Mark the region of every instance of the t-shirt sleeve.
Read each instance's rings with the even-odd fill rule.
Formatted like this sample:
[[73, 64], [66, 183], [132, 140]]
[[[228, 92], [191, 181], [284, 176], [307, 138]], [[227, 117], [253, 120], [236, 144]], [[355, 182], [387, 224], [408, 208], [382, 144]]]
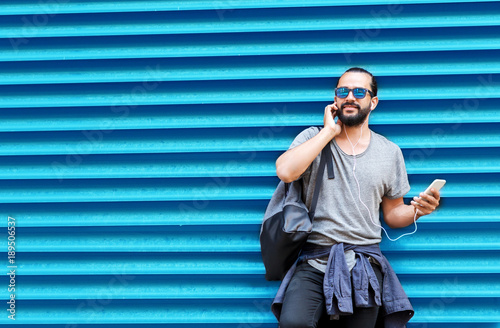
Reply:
[[394, 165], [394, 170], [393, 179], [385, 195], [388, 199], [396, 199], [402, 197], [408, 193], [410, 189], [410, 186], [406, 169], [404, 159], [402, 152], [400, 148], [396, 146]]
[[[320, 129], [317, 127], [310, 127], [300, 132], [293, 141], [288, 150], [292, 149], [298, 146], [317, 135], [319, 133]], [[312, 164], [304, 171], [298, 179], [304, 178], [308, 181], [312, 168]]]
[[319, 128], [315, 127], [309, 127], [297, 135], [288, 149], [289, 150], [294, 148], [305, 142], [310, 139], [317, 135], [319, 132]]

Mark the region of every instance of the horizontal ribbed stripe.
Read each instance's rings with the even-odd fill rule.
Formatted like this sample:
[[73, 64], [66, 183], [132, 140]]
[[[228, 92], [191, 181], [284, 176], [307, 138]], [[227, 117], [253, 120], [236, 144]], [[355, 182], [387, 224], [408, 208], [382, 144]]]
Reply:
[[[4, 217], [11, 216], [15, 218], [17, 227], [83, 227], [118, 226], [126, 227], [133, 226], [207, 226], [234, 225], [235, 227], [243, 225], [260, 225], [267, 205], [267, 200], [224, 201], [206, 200], [198, 200], [189, 202], [168, 202], [76, 203], [46, 203], [0, 204], [0, 214]], [[431, 215], [420, 218], [418, 222], [419, 227], [439, 223], [450, 224], [457, 223], [464, 224], [485, 222], [490, 223], [500, 223], [500, 205], [496, 198], [464, 198], [459, 197], [442, 199], [443, 205]], [[2, 226], [7, 227], [7, 221], [3, 221]], [[412, 193], [407, 196], [412, 197]]]
[[[214, 178], [212, 179], [128, 179], [96, 180], [88, 179], [84, 183], [80, 180], [31, 180], [27, 181], [19, 180], [6, 180], [0, 181], [0, 197], [7, 203], [60, 202], [91, 202], [124, 201], [163, 201], [222, 200], [256, 200], [269, 199], [274, 191], [276, 179], [267, 178]], [[500, 197], [499, 174], [472, 174], [464, 178], [460, 175], [440, 175], [440, 177], [446, 179], [448, 183], [441, 193], [443, 197], [463, 197], [466, 189], [468, 197]], [[434, 180], [434, 176], [412, 176], [410, 195], [416, 195], [424, 190]]]
[[[197, 152], [241, 152], [264, 151], [284, 151], [289, 147], [294, 137], [306, 127], [295, 127], [276, 130], [266, 129], [198, 129], [195, 136], [191, 130], [152, 130], [118, 131], [108, 130], [42, 133], [6, 133], [0, 134], [0, 155], [68, 155], [63, 162], [53, 162], [50, 168], [56, 175], [58, 171], [64, 172], [67, 166], [73, 166], [85, 160], [86, 155], [141, 153], [174, 153]], [[500, 147], [500, 137], [494, 124], [465, 124], [456, 129], [456, 125], [437, 125], [379, 126], [373, 127], [374, 131], [383, 135], [404, 149], [410, 148], [420, 150], [415, 152], [413, 156], [415, 160], [420, 160], [440, 148], [489, 147]]]
[[500, 253], [493, 251], [467, 252], [469, 251], [461, 252], [414, 252], [409, 255], [408, 253], [391, 253], [386, 249], [384, 254], [388, 259], [391, 265], [397, 274], [486, 274], [484, 273], [498, 274], [500, 268], [495, 264], [490, 262], [494, 257], [498, 257]]
[[[126, 60], [49, 61], [42, 66], [37, 62], [0, 62], [0, 85], [31, 84], [83, 83], [134, 82], [213, 80], [248, 79], [305, 78], [327, 77], [332, 78], [342, 75], [346, 65], [346, 58], [344, 54], [320, 55], [261, 56], [188, 58], [163, 58]], [[417, 56], [413, 53], [365, 53], [349, 55], [350, 65], [355, 66], [370, 61], [367, 68], [379, 77], [385, 76], [484, 74], [500, 73], [499, 51], [491, 51], [458, 52], [450, 51], [422, 53]]]
[[[96, 276], [22, 276], [18, 278], [20, 287], [17, 296], [19, 300], [25, 300], [92, 299], [99, 296], [109, 299], [134, 299], [139, 295], [148, 299], [267, 299], [273, 298], [279, 286], [279, 282], [268, 283], [259, 276], [234, 276], [229, 279], [224, 275], [208, 275], [199, 280], [184, 276], [170, 276], [166, 279], [160, 275], [144, 275], [130, 279], [123, 279], [124, 284], [120, 284], [120, 277], [94, 275]], [[407, 275], [401, 275], [400, 280], [405, 290], [410, 298], [430, 298], [435, 297], [452, 298], [475, 297], [500, 297], [500, 282], [496, 275], [477, 275], [473, 276], [459, 275], [421, 275], [417, 276]], [[5, 290], [5, 298], [10, 297]]]
[[[429, 323], [425, 323], [427, 328], [493, 328], [491, 323], [476, 323], [441, 323], [435, 324]], [[200, 326], [200, 324], [174, 324], [170, 323], [162, 324], [151, 324], [141, 323], [141, 327], [146, 328], [196, 328]], [[203, 328], [236, 328], [243, 323], [232, 323], [234, 324], [226, 323], [204, 323]], [[123, 328], [124, 324], [92, 324], [92, 328]], [[265, 323], [259, 322], [259, 327], [264, 328], [275, 328], [277, 323]], [[410, 323], [406, 326], [409, 328], [416, 328], [421, 327], [423, 323]], [[56, 328], [67, 328], [68, 324], [51, 324], [51, 327]], [[38, 327], [35, 325], [26, 325], [23, 327]], [[80, 327], [84, 327], [84, 325], [79, 325]]]
[[[105, 306], [101, 306], [99, 312], [81, 300], [47, 301], [28, 301], [16, 303], [18, 307], [23, 309], [22, 322], [26, 324], [38, 324], [42, 321], [46, 324], [59, 324], [63, 323], [70, 324], [114, 323], [131, 324], [154, 323], [238, 323], [244, 320], [264, 320], [269, 323], [275, 320], [270, 311], [263, 311], [264, 307], [268, 308], [271, 302], [262, 299], [259, 306], [250, 300], [233, 300], [229, 303], [221, 301], [191, 300], [177, 300], [173, 301], [163, 300], [153, 300], [141, 299], [142, 306], [137, 306], [137, 300], [109, 300]], [[0, 324], [12, 323], [6, 318], [0, 318]], [[21, 320], [21, 315], [15, 319]]]
[[203, 34], [94, 37], [56, 38], [45, 38], [30, 39], [26, 38], [0, 39], [0, 61], [63, 60], [90, 59], [104, 59], [186, 57], [235, 56], [252, 55], [330, 54], [331, 53], [344, 54], [347, 66], [350, 64], [350, 53], [443, 51], [460, 50], [496, 50], [500, 48], [500, 27], [478, 27], [473, 29], [460, 27], [434, 29], [430, 28], [412, 29], [383, 30], [375, 37], [368, 36], [362, 31], [347, 30], [340, 33], [336, 31], [304, 32], [244, 33], [232, 33], [220, 34], [215, 38], [208, 38]]
[[[123, 252], [107, 253], [100, 252], [66, 253], [62, 252], [54, 253], [41, 252], [31, 253], [24, 252], [15, 255], [18, 263], [18, 275], [115, 275], [122, 276], [125, 280], [128, 276], [158, 274], [173, 275], [196, 275], [219, 274], [229, 275], [254, 274], [260, 275], [264, 280], [264, 269], [261, 256], [259, 252], [245, 253], [167, 253], [137, 252], [127, 253]], [[410, 257], [408, 252], [391, 252], [386, 250], [385, 254], [397, 274], [498, 274], [500, 267], [498, 259], [500, 252], [496, 251], [430, 252], [412, 252]]]
[[183, 253], [137, 252], [131, 253], [124, 252], [106, 253], [100, 252], [66, 253], [62, 252], [54, 253], [41, 252], [31, 253], [23, 252], [15, 255], [18, 266], [17, 274], [24, 275], [96, 275], [109, 274], [116, 275], [124, 280], [135, 279], [134, 275], [154, 274], [181, 275], [191, 274], [195, 275], [218, 274], [251, 274], [258, 274], [263, 278], [264, 271], [261, 255], [255, 252], [247, 254], [237, 253]]
[[[0, 157], [0, 179], [7, 179], [14, 177], [21, 179], [65, 179], [80, 178], [84, 179], [95, 178], [147, 178], [164, 177], [168, 178], [177, 177], [209, 177], [226, 176], [237, 177], [260, 176], [276, 176], [274, 161], [280, 156], [275, 152], [267, 153], [239, 152], [241, 153], [209, 153], [204, 155], [196, 154], [147, 154], [100, 156], [88, 156], [78, 161], [59, 156], [47, 157]], [[54, 170], [46, 170], [52, 166]]]
[[[95, 229], [90, 227], [69, 228], [25, 229], [17, 231], [16, 244], [16, 251], [23, 252], [194, 252], [198, 253], [211, 252], [260, 252], [260, 245], [258, 239], [259, 227], [253, 224], [249, 230], [239, 231], [235, 228], [231, 229], [219, 226], [215, 228], [190, 228], [184, 227], [180, 228], [170, 227], [166, 229], [161, 227], [143, 228], [136, 227], [133, 232], [127, 229], [99, 227]], [[424, 251], [483, 251], [500, 250], [500, 242], [497, 232], [500, 226], [489, 223], [482, 224], [477, 223], [473, 224], [457, 224], [451, 230], [448, 226], [429, 225], [421, 226], [417, 234], [409, 238], [403, 239], [396, 244], [385, 239], [380, 246], [383, 251], [405, 251], [409, 252]], [[388, 233], [393, 239], [407, 232], [413, 231], [413, 226], [404, 230], [389, 229]], [[7, 253], [7, 244], [3, 249]]]
[[47, 180], [40, 180], [18, 181], [6, 180], [0, 181], [0, 198], [9, 203], [44, 202], [85, 202], [90, 201], [94, 202], [123, 201], [167, 201], [222, 200], [263, 199], [269, 198], [275, 189], [274, 180], [250, 178], [216, 178], [207, 180], [199, 179], [186, 180], [182, 179], [130, 179], [126, 180], [114, 179], [109, 181], [103, 180], [63, 180], [59, 181]]
[[452, 299], [474, 297], [498, 297], [500, 290], [500, 281], [497, 274], [489, 275], [463, 275], [456, 274], [452, 275], [401, 275], [399, 278], [408, 296], [413, 299], [420, 298], [443, 298], [451, 301]]
[[479, 322], [469, 323], [460, 323], [456, 322], [450, 323], [415, 323], [409, 322], [407, 326], [409, 328], [417, 328], [423, 324], [428, 328], [491, 328], [493, 324], [489, 323], [483, 323]]
[[405, 149], [403, 153], [407, 170], [410, 175], [417, 174], [442, 174], [455, 173], [459, 174], [476, 173], [491, 173], [500, 171], [500, 149], [494, 148], [464, 148], [459, 151], [455, 149], [416, 148], [418, 149]]
[[[444, 322], [453, 323], [457, 321], [475, 323], [479, 322], [495, 324], [500, 321], [500, 307], [496, 304], [489, 302], [488, 299], [462, 299], [458, 298], [449, 304], [442, 300], [439, 302], [434, 298], [423, 300], [418, 299], [412, 302], [415, 309], [415, 315], [412, 319], [413, 322], [422, 322], [425, 326], [425, 323], [430, 321], [435, 322]], [[483, 313], [479, 316], [477, 314], [479, 313]]]
[[[46, 299], [50, 300], [65, 299], [91, 299], [100, 295], [113, 299], [133, 299], [140, 295], [146, 299], [242, 299], [246, 298], [259, 299], [272, 298], [279, 286], [278, 282], [268, 283], [260, 276], [243, 275], [230, 278], [224, 275], [207, 275], [202, 280], [194, 279], [184, 276], [170, 276], [166, 279], [160, 275], [145, 275], [131, 279], [124, 278], [122, 285], [119, 277], [97, 276], [22, 276], [18, 277], [20, 288], [16, 295], [21, 300], [33, 300]], [[7, 293], [3, 293], [7, 299], [10, 297]], [[49, 287], [53, 290], [48, 291]]]
[[498, 3], [484, 3], [480, 5], [475, 3], [446, 5], [440, 4], [412, 6], [405, 11], [403, 6], [393, 6], [392, 11], [386, 6], [303, 8], [299, 11], [295, 8], [236, 10], [219, 15], [213, 11], [155, 12], [121, 14], [55, 15], [51, 17], [29, 16], [13, 16], [4, 18], [0, 23], [0, 36], [6, 38], [64, 37], [72, 36], [135, 35], [209, 33], [225, 33], [248, 32], [331, 30], [365, 29], [370, 36], [380, 29], [395, 28], [449, 27], [464, 26], [496, 26], [500, 20], [500, 8]]
[[[65, 323], [78, 324], [105, 323], [138, 324], [147, 323], [200, 324], [204, 323], [239, 324], [247, 322], [274, 323], [275, 319], [269, 309], [270, 301], [253, 302], [249, 300], [233, 300], [229, 303], [224, 301], [188, 300], [141, 300], [142, 307], [137, 306], [137, 300], [115, 300], [100, 304], [99, 312], [89, 304], [82, 300], [62, 301], [28, 301], [20, 302], [19, 306], [24, 308], [26, 312], [23, 316], [23, 322], [31, 324], [36, 324], [42, 320], [47, 324], [60, 324]], [[446, 304], [446, 312], [435, 306], [435, 299], [414, 299], [415, 318], [411, 321], [424, 323], [429, 321], [453, 323], [457, 320], [470, 323], [483, 322], [495, 322], [500, 320], [500, 311], [497, 305], [487, 298], [476, 298], [473, 303], [466, 299], [456, 299], [452, 304]], [[0, 319], [0, 323], [10, 323], [6, 317]], [[479, 317], [475, 313], [486, 313]]]
[[[306, 84], [298, 79], [260, 80], [240, 81], [180, 82], [146, 81], [142, 83], [132, 83], [85, 85], [75, 84], [63, 85], [40, 85], [35, 89], [30, 85], [0, 86], [0, 108], [53, 107], [84, 106], [109, 106], [110, 111], [120, 116], [126, 116], [129, 111], [139, 105], [242, 103], [281, 102], [285, 99], [296, 102], [322, 101], [329, 102], [333, 100], [333, 90], [335, 86], [333, 79], [319, 78], [309, 80]], [[500, 79], [498, 75], [463, 75], [451, 77], [435, 76], [429, 81], [427, 77], [389, 78], [381, 78], [379, 82], [382, 87], [379, 94], [380, 99], [389, 100], [462, 99], [462, 107], [466, 100], [471, 99], [467, 105], [478, 106], [474, 104], [484, 98], [500, 98], [500, 89], [494, 86]]]
[[[284, 126], [322, 126], [325, 106], [331, 101], [298, 103], [218, 104], [202, 105], [138, 106], [50, 108], [8, 108], [0, 110], [0, 132], [92, 130], [111, 131], [115, 130], [154, 129], [224, 128], [241, 127], [261, 127], [263, 133], [281, 132]], [[387, 100], [382, 98], [377, 108], [370, 116], [370, 125], [407, 124], [445, 124], [453, 123], [450, 128], [457, 132], [464, 124], [476, 123], [489, 123], [500, 122], [500, 99], [479, 99], [419, 100], [408, 101], [400, 100]], [[480, 110], [482, 115], [470, 115], [472, 110]], [[244, 113], [252, 113], [251, 117], [245, 118]]]
[[[394, 13], [401, 10], [400, 5], [435, 3], [460, 3], [475, 2], [470, 0], [400, 0], [396, 4], [390, 1], [384, 0], [363, 0], [354, 2], [345, 0], [338, 1], [326, 0], [311, 0], [306, 3], [300, 0], [270, 1], [261, 0], [255, 1], [219, 1], [201, 0], [179, 1], [151, 0], [146, 2], [142, 1], [122, 1], [118, 2], [110, 1], [85, 1], [81, 0], [63, 1], [45, 1], [25, 0], [21, 1], [11, 0], [4, 0], [0, 7], [2, 15], [25, 15], [29, 14], [50, 15], [66, 13], [123, 12], [162, 11], [207, 10], [214, 10], [219, 17], [223, 18], [226, 10], [246, 8], [271, 8], [294, 7], [339, 6], [384, 5], [389, 11]], [[495, 0], [483, 0], [484, 3], [490, 1], [495, 2]]]
[[[180, 324], [176, 323], [141, 323], [140, 326], [146, 328], [193, 328], [200, 327], [200, 324], [188, 324], [184, 323]], [[236, 328], [242, 324], [240, 323], [204, 323], [203, 326], [205, 328]], [[116, 324], [109, 323], [105, 324], [92, 324], [90, 327], [93, 328], [122, 328], [126, 325], [122, 324]], [[261, 328], [276, 328], [276, 323], [259, 323]], [[69, 324], [50, 324], [51, 328], [68, 328]], [[482, 327], [480, 323], [473, 327], [460, 325], [460, 327], [456, 326], [453, 328], [475, 328]], [[36, 324], [32, 325], [25, 325], [20, 327], [27, 328], [38, 328]], [[78, 327], [89, 327], [83, 324], [79, 324]], [[436, 326], [432, 326], [429, 328], [433, 328]], [[410, 325], [409, 328], [413, 328]]]
[[[275, 162], [282, 152], [239, 152], [237, 153], [159, 154], [108, 155], [66, 156], [8, 156], [0, 157], [0, 179], [83, 179], [116, 178], [182, 178], [205, 177], [244, 177], [259, 176], [272, 177], [276, 176]], [[496, 148], [465, 148], [458, 153], [453, 149], [418, 148], [404, 150], [403, 154], [405, 158], [407, 171], [410, 175], [417, 174], [485, 173], [495, 173], [500, 171], [500, 151]]]
[[16, 226], [23, 227], [78, 226], [122, 226], [189, 225], [206, 226], [215, 225], [235, 225], [260, 224], [268, 201], [217, 201], [198, 200], [191, 202], [150, 202], [116, 203], [109, 202], [97, 203], [19, 204], [0, 204], [0, 212], [4, 217], [10, 215], [17, 220]]
[[[435, 324], [426, 322], [425, 325], [428, 328], [492, 328], [492, 323], [441, 323]], [[141, 323], [141, 327], [146, 328], [196, 328], [200, 326], [200, 324], [174, 324], [170, 323], [158, 324], [151, 324]], [[237, 328], [243, 324], [241, 323], [204, 323], [203, 328]], [[92, 324], [92, 328], [123, 328], [124, 324]], [[276, 328], [276, 322], [270, 323], [263, 323], [259, 321], [259, 328]], [[422, 326], [422, 322], [418, 323], [410, 323], [406, 326], [409, 328], [417, 328]], [[68, 324], [51, 324], [51, 327], [56, 328], [67, 328]], [[23, 327], [38, 327], [35, 325], [26, 325]], [[80, 327], [84, 327], [84, 325], [79, 325]]]

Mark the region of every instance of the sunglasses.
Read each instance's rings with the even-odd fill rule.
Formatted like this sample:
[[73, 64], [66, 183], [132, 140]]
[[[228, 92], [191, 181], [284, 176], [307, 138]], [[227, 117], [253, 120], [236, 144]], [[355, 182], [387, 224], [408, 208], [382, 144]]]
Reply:
[[350, 89], [346, 87], [335, 88], [335, 95], [339, 98], [343, 99], [347, 97], [351, 91], [353, 92], [353, 96], [357, 99], [364, 99], [367, 93], [368, 92], [372, 98], [374, 96], [373, 92], [367, 89], [363, 88], [358, 88]]

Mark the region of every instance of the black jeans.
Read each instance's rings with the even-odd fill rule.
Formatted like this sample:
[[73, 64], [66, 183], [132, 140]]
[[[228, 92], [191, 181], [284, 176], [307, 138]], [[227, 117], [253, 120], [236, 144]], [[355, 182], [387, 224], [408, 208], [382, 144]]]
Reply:
[[[326, 312], [326, 308], [323, 291], [323, 283], [324, 273], [312, 267], [306, 261], [298, 266], [294, 274], [286, 291], [281, 314], [279, 328], [307, 328], [326, 327], [335, 328], [339, 327], [346, 328], [366, 328], [383, 327], [382, 319], [378, 317], [379, 307], [365, 308], [354, 308], [353, 315], [341, 316], [339, 320], [331, 320]], [[382, 274], [378, 265], [372, 264], [374, 270], [381, 287], [382, 285]]]

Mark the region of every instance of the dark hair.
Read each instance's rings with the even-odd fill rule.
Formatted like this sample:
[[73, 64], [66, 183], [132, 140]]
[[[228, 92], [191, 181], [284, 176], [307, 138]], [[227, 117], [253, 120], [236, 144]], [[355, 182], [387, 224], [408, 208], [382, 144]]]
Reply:
[[352, 67], [345, 71], [342, 75], [338, 80], [337, 82], [337, 86], [338, 86], [340, 79], [345, 73], [354, 72], [359, 73], [363, 73], [368, 74], [371, 78], [370, 88], [373, 93], [374, 97], [377, 96], [378, 86], [377, 87], [377, 82], [375, 78], [372, 73], [371, 73], [365, 69], [358, 67]]

